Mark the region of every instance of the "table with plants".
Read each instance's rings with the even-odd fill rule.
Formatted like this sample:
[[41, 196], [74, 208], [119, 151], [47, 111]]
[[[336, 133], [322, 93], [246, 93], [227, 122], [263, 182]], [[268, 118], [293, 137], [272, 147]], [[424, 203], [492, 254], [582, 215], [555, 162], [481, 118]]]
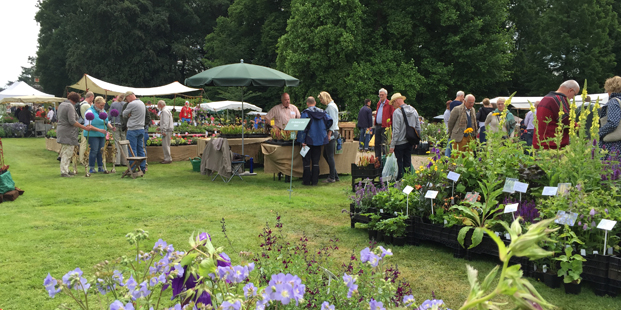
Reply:
[[552, 255], [526, 259], [513, 257], [509, 263], [521, 266], [523, 274], [545, 282], [549, 287], [560, 287], [562, 282], [567, 293], [579, 294], [581, 285], [587, 281], [597, 295], [617, 295], [621, 289], [621, 225], [614, 223], [621, 219], [620, 165], [616, 154], [611, 154], [599, 147], [599, 118], [595, 114], [589, 136], [582, 128], [587, 128], [588, 110], [577, 117], [573, 102], [569, 115], [570, 125], [558, 129], [556, 136], [548, 140], [560, 143], [564, 130], [568, 131], [571, 143], [561, 149], [538, 150], [527, 146], [516, 137], [506, 137], [503, 132], [487, 132], [488, 140], [484, 145], [474, 140], [470, 142], [471, 152], [454, 152], [449, 159], [439, 147], [432, 147], [429, 152], [429, 163], [405, 174], [399, 183], [372, 181], [377, 174], [375, 157], [365, 158], [362, 166], [373, 175], [370, 179], [357, 181], [351, 200], [350, 214], [352, 227], [368, 230], [370, 239], [398, 245], [405, 243], [436, 242], [452, 248], [456, 257], [474, 258], [480, 255], [500, 256], [504, 246], [497, 247], [499, 241], [507, 247], [516, 236], [511, 231], [526, 232], [539, 222], [550, 220], [550, 240], [538, 244]]

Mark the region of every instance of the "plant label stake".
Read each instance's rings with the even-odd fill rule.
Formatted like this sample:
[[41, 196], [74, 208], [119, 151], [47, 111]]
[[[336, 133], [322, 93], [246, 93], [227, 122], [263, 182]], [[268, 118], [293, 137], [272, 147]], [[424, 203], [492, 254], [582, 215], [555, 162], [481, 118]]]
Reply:
[[529, 185], [528, 183], [524, 183], [517, 181], [516, 181], [514, 185], [514, 191], [519, 192], [520, 202], [521, 200], [521, 195], [522, 193], [526, 193], [527, 190]]
[[284, 130], [287, 131], [291, 131], [292, 149], [291, 169], [290, 180], [289, 198], [291, 199], [292, 190], [293, 170], [293, 165], [295, 150], [295, 139], [297, 131], [304, 131], [310, 122], [310, 118], [306, 118], [302, 119], [290, 119], [286, 126]]
[[513, 203], [515, 204], [510, 204], [505, 206], [504, 213], [512, 213], [513, 219], [515, 222], [515, 217], [514, 212], [516, 212], [518, 208], [518, 203]]
[[404, 188], [403, 193], [407, 195], [406, 213], [406, 216], [410, 217], [409, 216], [409, 195], [412, 191], [414, 188], [412, 186], [408, 185]]
[[597, 228], [605, 231], [604, 247], [603, 250], [604, 255], [606, 254], [607, 242], [607, 235], [608, 231], [613, 229], [617, 222], [617, 221], [610, 220], [606, 219], [602, 219], [598, 225]]
[[551, 187], [547, 186], [543, 188], [542, 196], [554, 196], [557, 194], [558, 188], [559, 187]]
[[503, 187], [503, 192], [504, 192], [512, 194], [516, 191], [514, 189], [515, 185], [515, 181], [516, 183], [518, 180], [514, 178], [506, 178], [505, 183]]
[[438, 191], [428, 190], [425, 195], [425, 198], [431, 199], [430, 200], [432, 215], [434, 214], [433, 203], [433, 201], [436, 197], [438, 193]]
[[451, 171], [451, 172], [448, 173], [447, 178], [448, 179], [452, 181], [452, 191], [451, 204], [454, 204], [454, 188], [455, 182], [457, 182], [460, 177], [460, 174], [456, 173]]

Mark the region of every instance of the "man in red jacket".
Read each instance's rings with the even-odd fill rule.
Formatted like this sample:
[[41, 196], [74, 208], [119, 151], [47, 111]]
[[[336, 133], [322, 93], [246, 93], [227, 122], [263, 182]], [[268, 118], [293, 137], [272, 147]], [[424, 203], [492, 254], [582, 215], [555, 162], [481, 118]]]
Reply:
[[384, 130], [392, 125], [392, 116], [394, 109], [387, 98], [387, 90], [382, 87], [379, 91], [379, 100], [377, 104], [376, 111], [376, 116], [374, 121], [375, 129], [375, 153], [377, 158], [381, 158], [381, 154], [385, 153], [383, 149], [382, 144], [385, 140], [385, 134]]
[[[569, 104], [569, 100], [573, 99], [575, 95], [579, 93], [580, 87], [578, 83], [574, 80], [567, 80], [560, 85], [559, 89], [555, 92], [550, 92], [540, 101], [536, 111], [536, 115], [538, 123], [533, 139], [533, 146], [537, 149], [554, 149], [561, 148], [569, 144], [569, 128], [564, 128], [560, 147], [555, 141], [551, 140], [555, 138], [555, 133], [558, 126], [569, 126], [570, 122], [569, 117], [570, 108]], [[559, 111], [563, 112], [559, 123]]]

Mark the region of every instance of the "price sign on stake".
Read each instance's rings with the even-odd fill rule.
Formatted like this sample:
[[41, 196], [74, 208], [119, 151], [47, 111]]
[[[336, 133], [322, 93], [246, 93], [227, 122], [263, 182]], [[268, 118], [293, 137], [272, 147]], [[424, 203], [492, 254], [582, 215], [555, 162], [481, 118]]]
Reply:
[[515, 221], [515, 217], [514, 212], [516, 212], [518, 208], [518, 203], [513, 203], [515, 204], [510, 204], [505, 206], [504, 213], [512, 213], [513, 218]]
[[517, 181], [514, 184], [514, 191], [521, 193], [526, 193], [527, 190], [529, 185], [528, 183], [524, 183]]
[[452, 171], [448, 173], [447, 178], [448, 179], [452, 181], [452, 191], [451, 200], [451, 204], [454, 204], [454, 190], [455, 182], [457, 182], [460, 176], [461, 175]]
[[604, 247], [603, 250], [604, 255], [605, 255], [607, 246], [607, 237], [608, 231], [613, 229], [617, 222], [612, 220], [602, 219], [598, 225], [597, 228], [605, 231]]
[[425, 195], [425, 198], [430, 200], [432, 215], [434, 214], [433, 203], [433, 201], [436, 197], [438, 193], [438, 191], [428, 190]]
[[558, 188], [559, 187], [546, 187], [548, 186], [544, 187], [542, 194], [544, 196], [555, 196], [557, 194]]
[[451, 172], [448, 173], [447, 178], [448, 179], [454, 182], [457, 182], [460, 177], [460, 174], [456, 173], [451, 171]]
[[403, 189], [403, 193], [405, 193], [407, 197], [406, 212], [406, 216], [409, 216], [409, 195], [413, 190], [414, 188], [412, 186], [408, 185]]

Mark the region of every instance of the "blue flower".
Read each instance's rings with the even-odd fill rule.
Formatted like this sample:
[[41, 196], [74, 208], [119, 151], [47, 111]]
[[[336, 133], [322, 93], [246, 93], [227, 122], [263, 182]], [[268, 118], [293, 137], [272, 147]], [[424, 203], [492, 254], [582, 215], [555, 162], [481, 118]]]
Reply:
[[437, 309], [444, 305], [443, 301], [442, 300], [438, 300], [434, 299], [432, 300], [428, 300], [424, 301], [422, 305], [419, 308], [419, 310]]
[[293, 291], [291, 286], [287, 284], [276, 284], [274, 294], [275, 298], [273, 299], [280, 301], [283, 305], [287, 305], [293, 297]]
[[123, 305], [121, 301], [115, 300], [110, 306], [109, 310], [135, 310], [132, 303], [130, 302], [125, 305]]
[[593, 207], [589, 213], [592, 217], [593, 216], [595, 215], [595, 211]]
[[370, 303], [369, 301], [370, 310], [387, 310], [383, 307], [383, 303], [382, 302], [378, 302], [373, 299], [371, 299]]
[[43, 283], [51, 298], [54, 298], [55, 295], [59, 293], [62, 289], [61, 287], [56, 288], [56, 287], [58, 283], [56, 279], [54, 279], [48, 272], [48, 276], [44, 279], [44, 283]]
[[243, 288], [245, 298], [247, 298], [252, 297], [257, 295], [257, 289], [254, 285], [253, 283], [247, 283]]
[[330, 305], [329, 302], [325, 301], [322, 303], [321, 310], [335, 310], [335, 306], [334, 305]]
[[132, 294], [132, 299], [135, 300], [142, 297], [147, 297], [151, 292], [152, 291], [148, 290], [148, 284], [146, 280], [141, 283], [140, 284], [139, 288], [136, 289], [132, 291], [130, 290], [131, 296]]
[[386, 250], [384, 247], [380, 246], [377, 247], [382, 251], [381, 258], [384, 258], [386, 256], [392, 256], [393, 254], [390, 249]]
[[[71, 289], [87, 291], [90, 287], [90, 284], [88, 284], [86, 279], [82, 277], [83, 272], [78, 268], [74, 269], [76, 270], [70, 271], [62, 277], [63, 283], [68, 286], [67, 287]], [[73, 283], [77, 284], [74, 286], [72, 286], [72, 282]]]
[[405, 297], [404, 295], [403, 303], [406, 307], [410, 307], [415, 301], [413, 295], [406, 295]]
[[238, 300], [234, 302], [236, 303], [231, 303], [227, 301], [225, 301], [221, 304], [222, 310], [240, 310], [241, 306], [241, 302]]
[[137, 285], [138, 284], [133, 278], [133, 274], [127, 281], [125, 285], [128, 290], [133, 291]]
[[112, 278], [115, 282], [117, 282], [120, 286], [124, 286], [123, 281], [123, 276], [122, 272], [118, 271], [119, 270], [114, 270]]
[[369, 259], [372, 254], [369, 248], [368, 247], [364, 249], [360, 252], [360, 258], [361, 262], [365, 263], [365, 262], [369, 261]]
[[153, 250], [155, 251], [162, 252], [168, 245], [165, 241], [160, 238], [154, 245]]

